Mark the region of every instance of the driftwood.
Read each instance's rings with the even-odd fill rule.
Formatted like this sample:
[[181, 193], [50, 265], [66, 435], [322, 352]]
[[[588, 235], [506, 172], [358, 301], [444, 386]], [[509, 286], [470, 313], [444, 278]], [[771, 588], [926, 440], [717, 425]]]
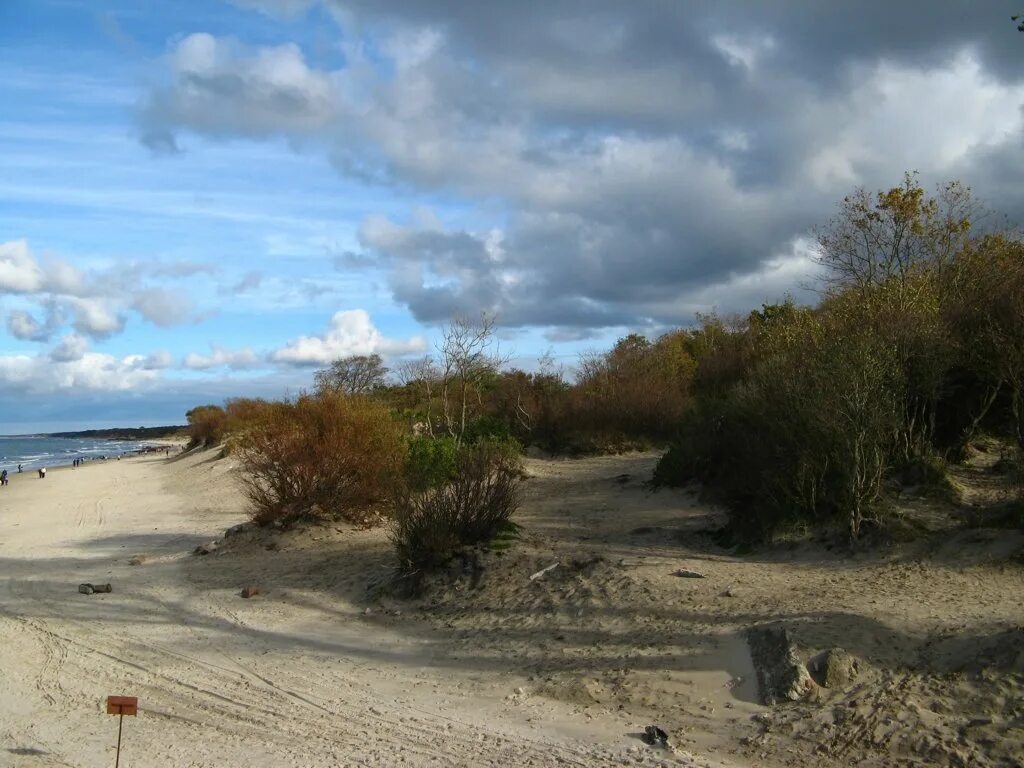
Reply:
[[532, 581], [536, 580], [541, 577], [545, 574], [551, 571], [559, 565], [559, 562], [556, 562], [533, 574], [529, 578], [529, 580]]

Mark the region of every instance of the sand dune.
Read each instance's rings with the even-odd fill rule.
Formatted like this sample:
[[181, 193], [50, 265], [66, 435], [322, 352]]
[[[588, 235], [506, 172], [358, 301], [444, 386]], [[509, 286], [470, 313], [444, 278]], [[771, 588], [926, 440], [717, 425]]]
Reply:
[[[52, 473], [46, 480], [19, 475], [0, 494], [0, 663], [5, 679], [0, 696], [0, 763], [21, 766], [105, 766], [111, 764], [117, 722], [102, 712], [106, 694], [138, 695], [141, 716], [126, 723], [122, 766], [521, 765], [796, 765], [983, 764], [1007, 762], [1020, 742], [1012, 701], [1021, 689], [1021, 659], [998, 656], [1015, 649], [1014, 625], [1024, 623], [1024, 572], [1006, 559], [1020, 548], [1019, 536], [981, 536], [929, 553], [910, 548], [849, 558], [807, 545], [744, 558], [716, 548], [700, 534], [716, 516], [688, 493], [646, 491], [652, 454], [565, 461], [528, 460], [522, 539], [508, 553], [483, 556], [473, 573], [446, 575], [427, 597], [409, 602], [373, 590], [391, 573], [392, 561], [385, 533], [330, 526], [231, 537], [207, 557], [190, 553], [245, 517], [230, 458], [208, 452], [175, 458], [141, 457]], [[819, 691], [812, 701], [770, 709], [760, 705], [743, 631], [773, 621], [789, 627], [806, 655], [839, 644], [866, 661], [864, 677], [845, 691]], [[675, 750], [651, 749], [637, 738], [645, 725], [656, 722], [670, 731]], [[987, 642], [994, 659], [974, 674], [956, 673]], [[80, 595], [79, 582], [111, 582], [112, 594]], [[683, 579], [671, 575], [680, 566], [701, 571], [706, 579]], [[262, 594], [247, 601], [238, 594], [243, 586], [258, 585]], [[533, 581], [529, 576], [556, 562], [558, 566]], [[981, 674], [999, 681], [986, 689]]]

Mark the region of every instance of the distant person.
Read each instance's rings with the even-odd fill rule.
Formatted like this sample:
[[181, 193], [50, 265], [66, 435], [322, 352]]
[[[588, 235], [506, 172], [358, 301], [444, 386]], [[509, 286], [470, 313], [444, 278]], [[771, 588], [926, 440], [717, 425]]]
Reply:
[[22, 464], [18, 464], [17, 469], [18, 473], [22, 473], [23, 469], [23, 465]]
[[8, 470], [4, 469], [0, 474], [0, 485], [5, 486], [9, 484]]
[[45, 467], [38, 469], [38, 474], [40, 479], [45, 479], [46, 475], [46, 471], [47, 471]]

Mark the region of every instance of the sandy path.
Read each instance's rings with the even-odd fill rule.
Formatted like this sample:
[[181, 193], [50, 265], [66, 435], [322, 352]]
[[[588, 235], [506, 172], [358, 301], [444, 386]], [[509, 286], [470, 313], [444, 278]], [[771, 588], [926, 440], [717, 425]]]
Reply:
[[[230, 462], [209, 455], [176, 460], [142, 457], [54, 472], [45, 480], [16, 475], [0, 497], [0, 764], [19, 766], [106, 766], [112, 764], [116, 720], [102, 714], [107, 694], [138, 695], [142, 716], [126, 722], [123, 766], [522, 765], [721, 764], [647, 749], [626, 736], [630, 722], [623, 716], [577, 718], [571, 706], [546, 698], [511, 707], [507, 699], [521, 679], [498, 659], [490, 670], [477, 664], [464, 668], [451, 648], [425, 633], [406, 631], [379, 616], [364, 617], [362, 607], [315, 582], [307, 589], [302, 582], [323, 565], [285, 554], [267, 571], [266, 553], [198, 558], [188, 554], [197, 543], [214, 538], [242, 517], [239, 497], [230, 478]], [[336, 578], [345, 584], [365, 575], [357, 552], [348, 551]], [[265, 599], [242, 600], [236, 590], [249, 582], [271, 587]], [[112, 582], [113, 594], [79, 595], [79, 582]], [[143, 565], [128, 565], [134, 554], [146, 554]], [[369, 548], [379, 555], [380, 537]]]

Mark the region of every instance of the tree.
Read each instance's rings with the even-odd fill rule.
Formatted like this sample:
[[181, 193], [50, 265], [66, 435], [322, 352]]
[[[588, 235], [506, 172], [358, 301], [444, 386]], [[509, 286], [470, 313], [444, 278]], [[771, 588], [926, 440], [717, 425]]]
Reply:
[[904, 306], [914, 301], [913, 278], [926, 265], [940, 276], [950, 267], [956, 255], [968, 243], [972, 221], [981, 211], [969, 188], [955, 181], [940, 186], [935, 196], [928, 197], [914, 175], [908, 172], [900, 186], [871, 195], [862, 187], [842, 200], [838, 213], [818, 235], [818, 261], [827, 271], [826, 278], [837, 288], [855, 287], [864, 290], [891, 282], [901, 289], [899, 298]]
[[397, 372], [398, 377], [402, 384], [415, 389], [421, 401], [423, 416], [427, 435], [434, 437], [434, 400], [440, 385], [441, 375], [436, 363], [431, 356], [427, 355], [422, 358], [402, 362], [399, 366]]
[[319, 393], [332, 392], [347, 394], [366, 394], [384, 385], [389, 369], [383, 365], [383, 360], [378, 354], [350, 356], [336, 360], [327, 368], [314, 373], [315, 388]]
[[469, 422], [470, 411], [475, 399], [477, 408], [482, 404], [482, 385], [488, 378], [493, 377], [509, 358], [499, 352], [494, 343], [495, 322], [493, 316], [482, 313], [477, 321], [458, 316], [444, 329], [441, 342], [438, 346], [442, 414], [447, 431], [457, 442], [461, 442]]

